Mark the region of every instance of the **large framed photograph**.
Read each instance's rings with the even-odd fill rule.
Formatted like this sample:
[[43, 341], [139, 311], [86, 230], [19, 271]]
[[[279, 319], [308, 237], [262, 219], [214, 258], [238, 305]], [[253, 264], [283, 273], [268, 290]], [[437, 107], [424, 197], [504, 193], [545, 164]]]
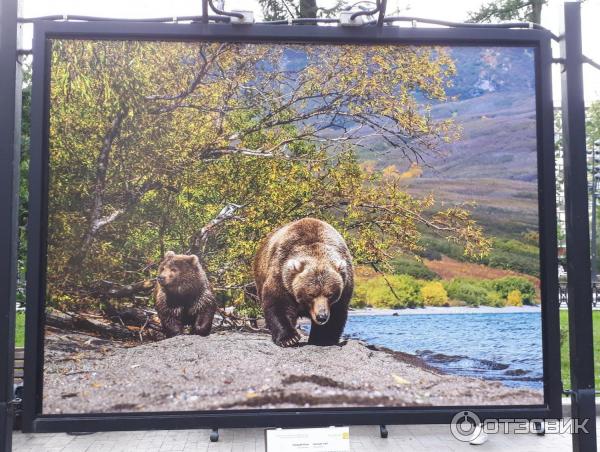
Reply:
[[27, 316], [25, 428], [34, 431], [207, 427], [296, 426], [369, 423], [448, 422], [457, 411], [469, 408], [481, 417], [543, 418], [560, 416], [560, 383], [553, 133], [549, 37], [539, 30], [362, 28], [257, 25], [60, 23], [35, 24]]

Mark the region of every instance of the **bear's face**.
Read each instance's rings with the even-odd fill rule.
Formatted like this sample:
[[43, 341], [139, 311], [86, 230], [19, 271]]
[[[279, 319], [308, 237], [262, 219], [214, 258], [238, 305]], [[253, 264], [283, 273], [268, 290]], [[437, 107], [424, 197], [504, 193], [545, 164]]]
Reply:
[[329, 319], [331, 306], [338, 301], [344, 288], [344, 279], [346, 262], [342, 260], [335, 262], [316, 263], [309, 261], [292, 259], [286, 263], [283, 276], [288, 283], [291, 292], [295, 299], [310, 316], [315, 323], [323, 326]]
[[157, 281], [160, 286], [166, 289], [182, 293], [191, 286], [195, 286], [200, 276], [200, 264], [197, 256], [193, 255], [176, 255], [174, 252], [170, 251], [165, 254], [165, 256], [159, 267], [159, 272], [157, 277]]

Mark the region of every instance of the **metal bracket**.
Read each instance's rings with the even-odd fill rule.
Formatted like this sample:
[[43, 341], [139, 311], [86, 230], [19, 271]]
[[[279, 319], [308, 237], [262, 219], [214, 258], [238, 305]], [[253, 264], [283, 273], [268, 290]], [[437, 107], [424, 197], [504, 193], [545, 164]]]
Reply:
[[21, 406], [22, 404], [22, 399], [20, 398], [15, 398], [13, 399], [7, 403], [7, 405], [14, 406]]
[[355, 11], [351, 11], [345, 10], [340, 13], [339, 22], [341, 26], [359, 26], [368, 23], [363, 20], [363, 16], [370, 16], [379, 13], [376, 23], [378, 27], [384, 26], [385, 12], [387, 4], [387, 0], [375, 0], [375, 8], [371, 10]]
[[208, 0], [208, 5], [212, 11], [216, 14], [221, 16], [225, 16], [233, 18], [236, 18], [243, 21], [245, 19], [245, 15], [243, 13], [237, 12], [228, 12], [220, 9], [215, 6], [213, 0]]

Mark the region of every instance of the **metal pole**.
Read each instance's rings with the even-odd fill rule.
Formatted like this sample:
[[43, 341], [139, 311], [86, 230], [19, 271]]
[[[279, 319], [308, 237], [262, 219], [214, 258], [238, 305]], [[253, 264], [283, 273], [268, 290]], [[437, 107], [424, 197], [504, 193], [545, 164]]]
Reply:
[[16, 306], [17, 252], [17, 224], [20, 151], [21, 81], [20, 67], [17, 61], [17, 28], [18, 0], [0, 0], [0, 75], [0, 258], [0, 451], [7, 452], [12, 449], [13, 408], [12, 403], [14, 396], [13, 383], [15, 310]]
[[582, 421], [588, 419], [586, 426], [588, 433], [574, 432], [572, 436], [572, 443], [574, 452], [589, 452], [596, 451], [596, 436], [592, 313], [589, 228], [587, 164], [584, 97], [583, 92], [581, 18], [580, 4], [576, 2], [566, 2], [564, 8], [564, 29], [561, 40], [561, 53], [564, 63], [561, 81], [562, 93], [564, 156], [565, 211], [566, 222], [568, 295], [571, 383], [572, 418]]
[[202, 21], [203, 23], [207, 23], [209, 22], [208, 13], [208, 0], [202, 0]]

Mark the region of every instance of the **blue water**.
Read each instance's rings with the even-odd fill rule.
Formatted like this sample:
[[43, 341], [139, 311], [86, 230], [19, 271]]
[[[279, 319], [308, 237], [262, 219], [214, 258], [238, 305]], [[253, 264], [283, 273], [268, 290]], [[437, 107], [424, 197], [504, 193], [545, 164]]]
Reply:
[[543, 389], [541, 313], [474, 313], [470, 314], [397, 315], [363, 315], [349, 316], [344, 333], [346, 337], [359, 339], [371, 344], [420, 356], [430, 365], [447, 373], [499, 381], [508, 386]]

